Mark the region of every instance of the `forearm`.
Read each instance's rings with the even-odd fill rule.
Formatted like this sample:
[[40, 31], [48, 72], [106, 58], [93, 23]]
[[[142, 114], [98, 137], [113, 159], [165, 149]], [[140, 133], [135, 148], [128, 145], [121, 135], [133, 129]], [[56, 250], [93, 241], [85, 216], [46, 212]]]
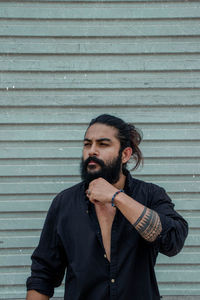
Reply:
[[34, 290], [29, 290], [27, 293], [27, 295], [26, 300], [49, 300], [49, 297], [47, 295], [41, 294], [38, 292]]
[[150, 209], [141, 204], [127, 195], [123, 193], [121, 193], [116, 196], [115, 200], [115, 204], [117, 207], [126, 218], [135, 228], [142, 237], [146, 240], [150, 242], [153, 242], [161, 232], [162, 231], [162, 227], [159, 215], [153, 210]]

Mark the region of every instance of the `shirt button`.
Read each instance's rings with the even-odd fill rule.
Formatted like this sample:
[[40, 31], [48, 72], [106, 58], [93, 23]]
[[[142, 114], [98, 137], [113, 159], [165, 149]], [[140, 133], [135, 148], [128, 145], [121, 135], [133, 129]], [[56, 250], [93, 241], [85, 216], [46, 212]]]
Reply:
[[107, 258], [107, 256], [108, 255], [104, 254], [104, 258]]
[[86, 210], [87, 215], [88, 214], [88, 210]]
[[114, 283], [115, 281], [115, 279], [111, 279], [111, 282]]

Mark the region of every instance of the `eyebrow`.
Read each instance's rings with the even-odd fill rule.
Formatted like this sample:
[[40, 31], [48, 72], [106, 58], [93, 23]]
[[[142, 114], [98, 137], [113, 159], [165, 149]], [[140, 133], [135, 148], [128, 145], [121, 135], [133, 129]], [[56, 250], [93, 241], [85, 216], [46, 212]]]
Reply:
[[[108, 142], [112, 142], [112, 140], [108, 138], [99, 138], [101, 139], [97, 139], [97, 142], [107, 141]], [[87, 138], [85, 138], [84, 141], [92, 142], [91, 141], [91, 140]]]

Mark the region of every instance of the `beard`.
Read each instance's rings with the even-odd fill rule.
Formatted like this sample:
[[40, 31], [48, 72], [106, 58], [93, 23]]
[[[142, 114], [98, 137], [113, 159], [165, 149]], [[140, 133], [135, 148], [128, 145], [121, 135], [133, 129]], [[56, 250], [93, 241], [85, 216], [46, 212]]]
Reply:
[[[92, 157], [88, 157], [84, 162], [83, 157], [80, 164], [80, 166], [81, 178], [88, 184], [95, 179], [101, 177], [103, 178], [111, 184], [114, 184], [119, 180], [121, 171], [121, 162], [122, 164], [121, 158], [122, 156], [121, 151], [118, 156], [107, 163], [105, 164], [103, 160], [101, 160], [94, 156]], [[100, 165], [100, 169], [96, 171], [92, 169], [88, 170], [88, 163], [92, 161]]]

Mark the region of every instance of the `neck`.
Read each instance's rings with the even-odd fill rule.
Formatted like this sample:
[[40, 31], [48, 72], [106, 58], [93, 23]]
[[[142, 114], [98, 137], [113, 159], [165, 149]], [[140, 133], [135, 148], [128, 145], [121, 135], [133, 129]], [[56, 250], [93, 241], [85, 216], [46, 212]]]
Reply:
[[119, 180], [113, 185], [118, 189], [123, 189], [125, 185], [126, 176], [122, 173], [121, 174]]

